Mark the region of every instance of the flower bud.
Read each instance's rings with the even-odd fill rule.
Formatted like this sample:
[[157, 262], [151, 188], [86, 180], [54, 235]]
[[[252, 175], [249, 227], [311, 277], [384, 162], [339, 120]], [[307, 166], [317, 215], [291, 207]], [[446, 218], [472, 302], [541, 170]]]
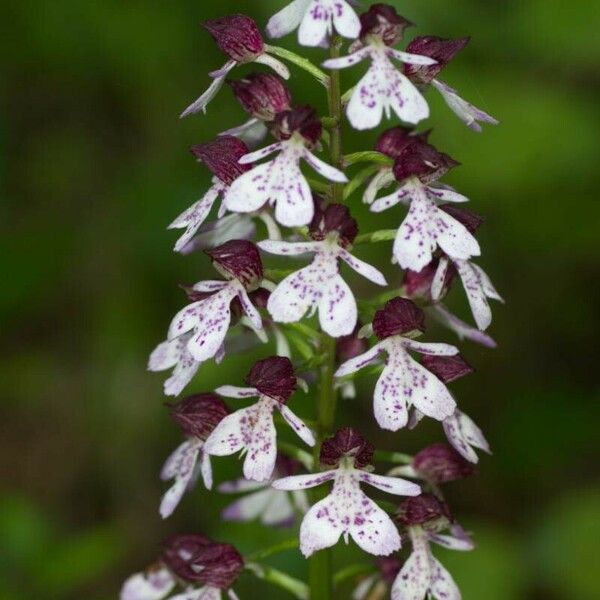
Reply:
[[317, 116], [315, 109], [309, 106], [301, 106], [277, 114], [274, 120], [271, 130], [272, 134], [279, 140], [286, 140], [292, 137], [293, 134], [297, 132], [301, 134], [309, 147], [315, 146], [318, 142], [321, 136], [322, 130], [322, 125], [320, 120]]
[[314, 202], [315, 206], [314, 216], [309, 226], [309, 234], [313, 240], [319, 241], [325, 239], [330, 233], [335, 232], [339, 235], [339, 244], [344, 247], [351, 245], [358, 233], [358, 226], [356, 220], [350, 215], [350, 211], [346, 206], [336, 203], [325, 206], [321, 199], [317, 197]]
[[415, 139], [426, 143], [431, 131], [431, 130], [421, 133], [417, 133], [412, 129], [400, 126], [396, 126], [385, 131], [380, 135], [376, 143], [375, 148], [378, 152], [385, 154], [391, 158], [396, 159], [407, 145]]
[[320, 464], [338, 467], [343, 457], [350, 457], [354, 459], [354, 467], [361, 469], [370, 464], [374, 453], [374, 446], [369, 442], [354, 428], [345, 427], [338, 430], [334, 436], [323, 441], [320, 453]]
[[222, 419], [229, 414], [229, 410], [221, 398], [215, 394], [211, 393], [200, 393], [188, 397], [174, 404], [169, 405], [171, 418], [179, 425], [185, 435], [191, 437], [195, 437], [205, 441], [210, 434]]
[[237, 14], [213, 20], [205, 21], [204, 26], [212, 36], [220, 49], [238, 63], [245, 63], [253, 61], [264, 52], [264, 42], [260, 32], [254, 20], [244, 15]]
[[471, 234], [475, 234], [478, 229], [485, 220], [483, 217], [466, 209], [457, 207], [453, 204], [448, 203], [440, 206], [441, 211], [442, 210], [464, 225]]
[[213, 543], [209, 538], [199, 534], [185, 534], [172, 536], [163, 542], [163, 551], [161, 556], [161, 560], [167, 567], [171, 571], [178, 577], [190, 583], [200, 581], [198, 569], [194, 569], [194, 557], [205, 547]]
[[[403, 282], [404, 290], [404, 294], [413, 300], [428, 303], [432, 303], [431, 289], [433, 280], [437, 271], [439, 263], [439, 258], [435, 258], [418, 273], [409, 269], [405, 270]], [[439, 302], [447, 293], [456, 274], [455, 267], [451, 264], [448, 267], [444, 281], [443, 290], [438, 299]]]
[[209, 250], [203, 250], [213, 261], [215, 268], [225, 276], [229, 276], [238, 280], [247, 288], [251, 288], [256, 287], [263, 277], [263, 267], [258, 248], [252, 242], [245, 240], [231, 240], [226, 243]]
[[442, 530], [448, 527], [452, 519], [449, 508], [446, 503], [441, 501], [436, 497], [430, 494], [422, 494], [418, 496], [406, 498], [399, 506], [395, 516], [398, 523], [406, 527], [419, 525], [424, 527], [429, 530], [435, 531]]
[[199, 579], [203, 584], [220, 589], [229, 589], [238, 578], [244, 567], [244, 560], [235, 547], [230, 544], [222, 543], [214, 543], [209, 546], [203, 547], [197, 554], [194, 559], [194, 565], [200, 568]]
[[373, 36], [380, 37], [387, 46], [394, 46], [402, 39], [405, 30], [409, 27], [414, 25], [412, 22], [399, 15], [394, 7], [386, 4], [379, 3], [371, 6], [368, 10], [360, 16], [361, 26], [360, 39], [363, 40], [369, 36]]
[[429, 57], [434, 59], [437, 63], [430, 65], [420, 65], [405, 63], [404, 68], [404, 73], [408, 76], [416, 83], [429, 84], [439, 73], [469, 42], [471, 38], [467, 37], [456, 39], [446, 39], [435, 36], [424, 36], [414, 38], [407, 47], [406, 51], [410, 53]]
[[440, 178], [451, 169], [461, 164], [448, 155], [440, 152], [433, 146], [415, 137], [411, 143], [407, 144], [397, 157], [393, 168], [396, 179], [400, 182], [410, 177], [416, 176], [424, 183], [430, 183]]
[[351, 334], [337, 338], [336, 351], [336, 362], [340, 364], [357, 356], [366, 352], [368, 346], [365, 338], [359, 338], [358, 333], [362, 327], [359, 322]]
[[470, 374], [474, 372], [473, 367], [467, 363], [465, 359], [459, 354], [452, 356], [443, 356], [423, 355], [422, 360], [422, 364], [439, 379], [444, 383], [449, 383]]
[[475, 473], [476, 470], [473, 464], [467, 461], [450, 446], [447, 444], [439, 443], [430, 446], [422, 450], [414, 456], [412, 466], [419, 475], [433, 484], [441, 484], [465, 478]]
[[273, 356], [256, 362], [246, 377], [245, 382], [249, 385], [256, 388], [260, 393], [276, 400], [282, 404], [286, 402], [293, 393], [296, 388], [297, 383], [292, 363], [287, 357]]
[[273, 74], [261, 73], [253, 73], [240, 80], [229, 81], [236, 98], [242, 106], [252, 117], [267, 121], [273, 121], [277, 114], [290, 109], [291, 101], [291, 94], [282, 80]]
[[414, 302], [405, 298], [397, 297], [387, 302], [383, 308], [376, 311], [373, 321], [373, 331], [380, 340], [397, 335], [405, 335], [414, 331], [425, 332], [425, 316], [422, 310], [416, 306]]
[[205, 164], [216, 177], [225, 184], [229, 185], [241, 175], [252, 168], [252, 164], [241, 164], [237, 161], [250, 151], [244, 142], [233, 136], [226, 135], [221, 136], [210, 142], [193, 146], [190, 150], [197, 159]]

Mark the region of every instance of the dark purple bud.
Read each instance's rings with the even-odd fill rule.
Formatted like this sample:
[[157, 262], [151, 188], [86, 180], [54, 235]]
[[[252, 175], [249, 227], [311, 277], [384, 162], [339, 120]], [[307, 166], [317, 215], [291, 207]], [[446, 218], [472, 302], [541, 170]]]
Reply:
[[223, 418], [229, 414], [228, 408], [220, 397], [212, 393], [200, 393], [188, 397], [174, 404], [168, 405], [172, 419], [179, 425], [186, 436], [198, 438], [205, 441], [209, 435]]
[[361, 469], [370, 464], [374, 453], [374, 446], [369, 442], [354, 428], [345, 427], [338, 430], [333, 437], [324, 440], [321, 446], [320, 457], [320, 464], [338, 467], [343, 457], [349, 457], [354, 459], [354, 467]]
[[397, 297], [387, 302], [383, 308], [376, 311], [373, 321], [373, 331], [380, 340], [397, 335], [405, 335], [411, 332], [418, 331], [425, 332], [425, 316], [422, 310], [416, 306], [416, 304], [409, 299]]
[[227, 185], [229, 185], [236, 179], [244, 173], [252, 168], [252, 164], [240, 164], [239, 159], [250, 151], [245, 143], [237, 138], [232, 136], [221, 136], [210, 142], [193, 146], [190, 150], [197, 159], [205, 164], [218, 179]]
[[402, 38], [406, 29], [414, 25], [412, 22], [399, 15], [394, 7], [386, 4], [379, 3], [371, 6], [368, 11], [360, 15], [361, 27], [360, 39], [364, 41], [369, 36], [375, 36], [380, 37], [387, 46], [395, 46]]
[[446, 528], [452, 519], [451, 513], [447, 504], [431, 494], [422, 494], [418, 496], [406, 498], [399, 506], [395, 516], [398, 523], [406, 527], [417, 525], [423, 526], [429, 530], [441, 530]]
[[161, 562], [167, 566], [176, 576], [188, 582], [195, 582], [200, 581], [200, 573], [194, 567], [194, 558], [203, 548], [215, 543], [211, 539], [199, 534], [174, 535], [163, 542], [163, 551], [161, 557]]
[[465, 478], [477, 472], [474, 465], [466, 460], [448, 444], [440, 443], [429, 446], [422, 450], [414, 456], [412, 465], [419, 475], [433, 484], [441, 484]]
[[204, 26], [212, 36], [220, 49], [238, 63], [244, 63], [251, 62], [264, 52], [264, 42], [260, 32], [254, 20], [244, 15], [237, 14], [213, 20], [205, 21]]
[[383, 580], [390, 585], [394, 582], [401, 569], [403, 562], [397, 558], [391, 557], [382, 557], [377, 559], [376, 563]]
[[422, 360], [422, 364], [439, 379], [446, 384], [468, 375], [474, 372], [474, 368], [459, 354], [452, 356], [443, 356], [423, 355]]
[[448, 203], [440, 206], [440, 209], [444, 211], [465, 226], [468, 231], [473, 235], [485, 220], [482, 216], [465, 209], [457, 207], [453, 204]]
[[[411, 299], [423, 301], [427, 303], [432, 303], [431, 290], [431, 286], [439, 264], [439, 257], [435, 259], [418, 272], [413, 271], [409, 269], [405, 270], [403, 283], [404, 287], [404, 294]], [[441, 300], [447, 293], [456, 273], [455, 267], [451, 264], [448, 268], [446, 274], [442, 294], [438, 300]]]
[[229, 589], [238, 578], [244, 567], [244, 559], [232, 544], [220, 543], [214, 543], [201, 549], [194, 558], [194, 566], [200, 569], [199, 574], [199, 581], [206, 585], [220, 589]]
[[287, 357], [273, 356], [256, 362], [246, 377], [245, 382], [249, 385], [256, 388], [260, 393], [274, 399], [283, 404], [288, 400], [296, 388], [297, 383], [292, 363]]
[[404, 68], [405, 74], [411, 78], [414, 82], [426, 84], [430, 83], [439, 73], [469, 42], [471, 38], [467, 37], [456, 39], [446, 39], [434, 36], [424, 36], [414, 38], [410, 43], [406, 49], [407, 52], [425, 56], [432, 58], [437, 61], [434, 65], [418, 65], [405, 63]]
[[296, 133], [302, 134], [308, 146], [312, 147], [317, 144], [321, 136], [322, 130], [322, 125], [320, 120], [317, 116], [315, 109], [309, 106], [301, 106], [279, 113], [275, 118], [271, 130], [272, 134], [279, 140], [285, 140], [289, 139]]
[[203, 251], [213, 260], [216, 269], [226, 277], [229, 276], [238, 280], [247, 288], [251, 288], [256, 287], [263, 277], [263, 268], [259, 251], [255, 244], [247, 240], [231, 240], [223, 244], [212, 249]]
[[415, 137], [411, 143], [407, 144], [396, 159], [394, 166], [394, 174], [397, 181], [402, 181], [410, 177], [415, 176], [419, 178], [423, 183], [430, 183], [440, 178], [451, 169], [461, 164], [448, 155], [440, 152], [433, 146]]
[[237, 99], [245, 110], [253, 117], [266, 121], [273, 121], [277, 114], [290, 109], [291, 105], [291, 94], [282, 80], [274, 74], [254, 73], [240, 80], [229, 82]]
[[368, 346], [365, 338], [359, 338], [358, 333], [362, 327], [359, 322], [351, 334], [337, 338], [336, 351], [336, 360], [338, 364], [342, 363], [363, 353], [367, 350]]
[[336, 203], [325, 206], [324, 202], [318, 197], [315, 197], [315, 210], [313, 219], [309, 225], [309, 234], [313, 240], [319, 241], [325, 239], [330, 233], [334, 232], [338, 234], [338, 239], [339, 243], [342, 247], [346, 247], [352, 243], [358, 233], [358, 226], [356, 220], [350, 215], [350, 211], [346, 206]]
[[417, 133], [413, 130], [409, 128], [400, 126], [396, 126], [385, 131], [379, 136], [375, 146], [376, 150], [394, 159], [398, 158], [403, 149], [411, 142], [416, 139], [426, 143], [431, 131], [431, 130], [421, 133]]

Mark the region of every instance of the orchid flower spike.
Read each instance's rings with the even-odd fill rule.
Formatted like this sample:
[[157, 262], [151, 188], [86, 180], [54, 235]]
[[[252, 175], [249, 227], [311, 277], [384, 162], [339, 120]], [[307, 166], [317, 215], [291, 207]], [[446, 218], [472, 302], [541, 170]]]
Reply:
[[457, 203], [469, 201], [466, 197], [446, 187], [437, 187], [432, 185], [449, 170], [459, 164], [449, 156], [439, 152], [431, 145], [415, 137], [401, 152], [394, 165], [394, 175], [400, 186], [396, 192], [376, 200], [371, 206], [371, 212], [382, 212], [400, 203], [409, 204], [408, 214], [398, 229], [393, 248], [393, 256], [403, 269], [419, 271], [432, 261], [434, 252], [438, 246], [449, 256], [461, 260], [466, 260], [481, 253], [478, 242], [465, 226], [454, 218], [438, 204], [450, 202]]
[[[168, 229], [180, 229], [185, 228], [185, 232], [177, 241], [174, 248], [175, 252], [183, 252], [191, 240], [205, 220], [219, 196], [223, 195], [234, 180], [252, 167], [247, 164], [243, 165], [239, 163], [239, 159], [248, 153], [248, 147], [240, 140], [232, 136], [223, 136], [207, 143], [194, 146], [191, 149], [192, 154], [197, 158], [198, 162], [203, 162], [213, 173], [212, 185], [203, 197], [182, 213], [169, 225]], [[219, 216], [225, 211], [221, 210]]]
[[388, 355], [384, 369], [377, 382], [374, 393], [374, 415], [381, 429], [396, 431], [408, 425], [409, 409], [412, 405], [425, 415], [441, 421], [453, 414], [456, 404], [450, 393], [442, 382], [434, 375], [410, 356], [409, 350], [426, 355], [452, 356], [458, 353], [457, 348], [448, 344], [434, 343], [421, 343], [410, 338], [416, 334], [425, 330], [425, 318], [423, 312], [412, 301], [402, 298], [395, 298], [386, 303], [385, 307], [376, 312], [373, 322], [373, 330], [380, 341], [366, 352], [342, 364], [335, 373], [336, 377], [341, 378], [352, 374], [369, 365], [379, 361], [379, 354], [384, 352]]
[[313, 433], [286, 405], [296, 386], [296, 378], [290, 359], [283, 357], [272, 357], [256, 362], [245, 380], [250, 387], [244, 388], [227, 385], [219, 388], [215, 391], [222, 396], [239, 399], [257, 397], [258, 401], [249, 407], [241, 409], [226, 417], [219, 423], [205, 442], [204, 450], [207, 454], [217, 456], [226, 456], [242, 451], [246, 454], [243, 468], [244, 478], [255, 481], [266, 481], [273, 475], [277, 457], [276, 432], [273, 420], [273, 413], [276, 408], [296, 434], [309, 446], [313, 446], [315, 442]]
[[[232, 587], [244, 568], [244, 560], [237, 550], [229, 544], [215, 542], [199, 534], [175, 535], [163, 544], [163, 551], [157, 563], [144, 572], [135, 574], [128, 578], [121, 589], [120, 600], [205, 600], [222, 600], [224, 591], [230, 600], [239, 600]], [[177, 586], [181, 586], [182, 592], [172, 596], [170, 594]]]
[[[227, 521], [244, 522], [259, 520], [262, 525], [275, 527], [290, 526], [295, 522], [297, 513], [306, 513], [309, 507], [306, 491], [302, 490], [295, 490], [290, 493], [274, 489], [271, 485], [272, 481], [261, 482], [251, 481], [242, 478], [235, 481], [225, 482], [219, 485], [218, 491], [225, 494], [245, 494], [239, 499], [225, 508], [222, 513], [222, 519]], [[276, 479], [295, 474], [300, 470], [301, 466], [299, 462], [282, 455], [278, 455], [272, 478]]]
[[280, 113], [291, 109], [291, 93], [283, 81], [275, 75], [267, 73], [252, 73], [241, 80], [228, 81], [236, 98], [244, 110], [250, 115], [250, 119], [240, 126], [226, 130], [220, 135], [232, 135], [244, 141], [249, 147], [254, 148], [267, 136], [268, 126], [276, 117]]
[[333, 480], [333, 489], [327, 497], [313, 505], [303, 519], [300, 530], [300, 549], [306, 558], [317, 551], [335, 545], [342, 534], [347, 544], [350, 536], [360, 548], [369, 553], [380, 556], [385, 556], [399, 549], [401, 545], [400, 535], [389, 516], [363, 493], [360, 487], [362, 482], [391, 494], [414, 496], [421, 492], [418, 485], [399, 478], [382, 476], [370, 473], [367, 469], [372, 459], [374, 447], [353, 428], [342, 428], [332, 437], [323, 442], [320, 454], [321, 463], [333, 469], [319, 473], [286, 477], [273, 482], [273, 487], [280, 490], [305, 490]]
[[[490, 447], [480, 428], [465, 414], [456, 408], [452, 415], [444, 419], [443, 428], [449, 442], [453, 447], [463, 458], [472, 463], [477, 463], [479, 459], [474, 449], [479, 449], [490, 454]], [[460, 354], [453, 356], [423, 356], [423, 365], [441, 381], [445, 383], [450, 383], [473, 372], [473, 369]], [[415, 414], [415, 419], [419, 420], [419, 415]]]
[[[431, 494], [423, 494], [415, 498], [408, 498], [402, 502], [396, 515], [396, 521], [406, 529], [412, 545], [412, 553], [400, 570], [392, 586], [391, 600], [423, 600], [432, 597], [438, 600], [461, 600], [461, 594], [451, 575], [432, 554], [430, 546], [432, 542], [448, 549], [463, 551], [473, 550], [474, 545], [471, 539], [458, 524], [454, 524], [447, 505]], [[451, 535], [439, 533], [450, 527]]]
[[214, 267], [228, 280], [223, 281], [215, 280], [202, 281], [195, 284], [192, 289], [201, 295], [201, 299], [196, 300], [181, 310], [173, 319], [169, 328], [167, 340], [159, 345], [151, 354], [148, 368], [152, 371], [160, 371], [175, 367], [173, 374], [165, 383], [165, 394], [170, 395], [178, 395], [191, 380], [201, 363], [211, 358], [220, 361], [224, 353], [224, 342], [231, 320], [230, 303], [237, 297], [251, 324], [258, 330], [262, 329], [262, 318], [248, 297], [248, 292], [257, 288], [263, 276], [262, 264], [258, 250], [254, 244], [245, 240], [232, 240], [220, 246], [204, 252], [212, 258]]
[[195, 101], [182, 112], [181, 118], [200, 112], [206, 112], [207, 105], [216, 95], [224, 83], [229, 72], [238, 65], [254, 62], [268, 66], [279, 75], [285, 79], [289, 78], [289, 70], [283, 63], [268, 53], [260, 32], [254, 20], [244, 15], [238, 14], [207, 21], [203, 25], [212, 36], [220, 50], [229, 56], [229, 60], [219, 69], [209, 74], [213, 81], [207, 90]]
[[339, 204], [331, 204], [322, 209], [317, 200], [315, 214], [309, 228], [310, 235], [314, 241], [310, 242], [279, 242], [267, 240], [258, 243], [259, 248], [270, 253], [286, 256], [293, 256], [308, 253], [315, 255], [311, 264], [287, 276], [271, 293], [267, 306], [268, 311], [276, 322], [298, 322], [309, 310], [309, 317], [318, 309], [321, 328], [332, 337], [339, 337], [351, 334], [357, 323], [357, 306], [353, 293], [339, 273], [339, 260], [346, 262], [349, 266], [369, 280], [381, 286], [387, 285], [385, 278], [378, 270], [353, 256], [346, 248], [354, 239], [358, 231], [356, 221], [351, 217], [347, 207]]
[[201, 473], [205, 487], [210, 490], [212, 486], [212, 470], [209, 455], [203, 451], [203, 445], [208, 436], [218, 424], [230, 412], [220, 397], [210, 393], [201, 393], [186, 398], [170, 406], [171, 417], [182, 430], [187, 439], [169, 456], [161, 471], [161, 479], [165, 481], [175, 479], [172, 487], [166, 492], [161, 501], [159, 512], [163, 518], [169, 517], [178, 505], [185, 492], [190, 490], [194, 485], [198, 474]]
[[356, 39], [360, 32], [361, 26], [359, 18], [347, 0], [294, 0], [271, 18], [267, 25], [267, 31], [270, 37], [275, 38], [283, 37], [298, 27], [298, 40], [301, 45], [313, 47], [324, 45], [332, 34], [334, 28], [341, 36], [352, 39]]
[[312, 220], [314, 212], [311, 190], [307, 180], [300, 170], [300, 162], [302, 158], [317, 172], [328, 180], [343, 183], [349, 181], [342, 172], [322, 161], [309, 151], [320, 140], [322, 128], [321, 123], [312, 107], [304, 106], [277, 114], [271, 128], [272, 132], [279, 141], [255, 152], [243, 156], [239, 161], [243, 164], [248, 164], [266, 157], [278, 151], [276, 158], [261, 164], [236, 179], [227, 192], [224, 199], [224, 205], [229, 211], [246, 213], [256, 211], [268, 203], [275, 206], [275, 219], [280, 224], [289, 227], [305, 226]]
[[479, 123], [499, 124], [495, 118], [461, 98], [456, 90], [435, 78], [446, 66], [469, 42], [471, 38], [447, 39], [434, 36], [415, 37], [408, 46], [406, 51], [430, 57], [436, 61], [433, 65], [423, 65], [405, 64], [404, 73], [417, 85], [423, 87], [431, 85], [438, 90], [449, 107], [468, 127], [477, 132], [483, 131]]
[[324, 68], [341, 69], [353, 66], [367, 58], [372, 61], [368, 71], [356, 86], [347, 107], [347, 116], [352, 126], [359, 130], [373, 129], [379, 125], [384, 114], [389, 120], [392, 109], [399, 118], [408, 123], [416, 124], [429, 116], [429, 106], [415, 85], [401, 72], [394, 65], [391, 59], [414, 65], [426, 66], [435, 64], [435, 60], [429, 57], [400, 51], [393, 48], [403, 36], [403, 32], [411, 23], [399, 15], [392, 6], [377, 3], [361, 16], [361, 48], [346, 57], [328, 59], [323, 64]]

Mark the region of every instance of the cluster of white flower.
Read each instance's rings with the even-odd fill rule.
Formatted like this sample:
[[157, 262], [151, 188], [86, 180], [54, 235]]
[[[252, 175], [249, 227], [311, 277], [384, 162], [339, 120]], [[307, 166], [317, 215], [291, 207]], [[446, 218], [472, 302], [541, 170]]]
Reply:
[[[355, 130], [373, 129], [394, 116], [413, 127], [430, 115], [424, 94], [429, 86], [439, 91], [455, 114], [474, 131], [496, 120], [464, 100], [437, 76], [469, 40], [415, 37], [403, 51], [396, 48], [411, 23], [386, 4], [375, 4], [358, 16], [351, 0], [294, 0], [270, 19], [266, 30], [273, 39], [297, 31], [300, 45], [332, 48], [323, 71], [303, 57], [265, 42], [254, 20], [239, 14], [204, 24], [228, 59], [222, 68], [210, 74], [214, 82], [181, 116], [205, 111], [236, 66], [258, 62], [277, 73], [252, 73], [228, 84], [250, 119], [191, 151], [213, 174], [210, 189], [168, 227], [185, 230], [174, 248], [185, 255], [202, 247], [222, 279], [205, 280], [184, 288], [191, 302], [173, 317], [166, 339], [150, 355], [149, 370], [175, 369], [165, 383], [165, 394], [178, 397], [205, 361], [221, 362], [228, 351], [274, 341], [277, 354], [255, 362], [245, 379], [246, 387], [227, 386], [186, 397], [170, 406], [171, 416], [186, 438], [166, 461], [160, 477], [173, 482], [160, 502], [160, 515], [169, 517], [200, 475], [207, 490], [213, 487], [211, 456], [244, 455], [243, 478], [217, 485], [219, 492], [245, 494], [223, 510], [224, 520], [259, 520], [263, 526], [291, 524], [301, 515], [298, 546], [306, 558], [350, 537], [365, 552], [380, 557], [379, 570], [359, 583], [353, 598], [366, 599], [374, 588], [387, 590], [393, 600], [461, 600], [454, 579], [431, 553], [430, 542], [458, 550], [470, 550], [474, 544], [452, 515], [439, 485], [473, 474], [478, 450], [490, 451], [482, 431], [459, 408], [447, 384], [473, 371], [454, 345], [416, 341], [432, 317], [460, 336], [492, 348], [496, 344], [485, 332], [492, 318], [488, 299], [502, 300], [486, 273], [471, 260], [482, 253], [474, 234], [483, 219], [457, 205], [469, 200], [439, 179], [459, 163], [430, 144], [427, 133], [397, 124], [380, 135], [374, 150], [342, 156], [339, 142], [343, 113]], [[244, 559], [233, 547], [195, 534], [168, 539], [155, 566], [126, 580], [121, 600], [160, 600], [182, 586], [183, 590], [170, 600], [217, 600], [223, 594], [237, 598], [232, 586], [244, 566]], [[414, 455], [380, 453], [355, 429], [343, 426], [334, 433], [332, 419], [323, 420], [340, 389], [345, 398], [357, 397], [355, 378], [368, 366], [379, 374], [372, 397], [375, 422], [388, 432], [415, 426], [425, 415], [442, 423], [449, 444], [435, 444]], [[344, 264], [377, 286], [389, 287], [383, 272], [353, 255], [356, 245], [394, 239], [390, 261], [404, 270], [402, 284], [360, 304], [343, 276]], [[322, 120], [311, 106], [295, 105], [285, 82], [291, 75], [283, 60], [305, 70], [327, 88], [331, 113]], [[363, 201], [374, 214], [402, 205], [408, 210], [396, 228], [361, 234], [351, 211], [357, 190], [365, 183]], [[309, 386], [297, 373], [321, 377], [314, 424], [297, 416], [287, 405], [298, 386], [309, 392]], [[457, 274], [462, 281], [476, 326], [461, 321], [442, 304]], [[258, 576], [302, 598], [308, 597], [308, 587], [290, 576], [251, 562], [245, 565]], [[370, 68], [355, 87], [341, 96], [338, 71], [368, 59]], [[405, 499], [391, 515], [363, 492], [362, 483]], [[313, 453], [277, 439], [276, 412]], [[332, 482], [330, 494], [310, 506], [306, 489]], [[265, 269], [262, 261], [270, 255], [293, 257], [283, 269]], [[222, 398], [257, 401], [232, 412]], [[408, 538], [413, 550], [404, 562], [394, 555]], [[301, 169], [302, 160], [325, 181], [310, 180]], [[385, 476], [373, 473], [373, 462], [392, 464]], [[367, 161], [368, 168], [351, 175], [352, 165]], [[339, 51], [344, 38], [351, 40], [346, 57]], [[314, 154], [329, 147], [328, 162]], [[215, 221], [206, 222], [219, 198]], [[391, 194], [379, 196], [381, 189], [396, 185]], [[255, 150], [269, 134], [275, 141]], [[253, 241], [264, 227], [268, 239]], [[296, 257], [309, 261], [297, 268]]]

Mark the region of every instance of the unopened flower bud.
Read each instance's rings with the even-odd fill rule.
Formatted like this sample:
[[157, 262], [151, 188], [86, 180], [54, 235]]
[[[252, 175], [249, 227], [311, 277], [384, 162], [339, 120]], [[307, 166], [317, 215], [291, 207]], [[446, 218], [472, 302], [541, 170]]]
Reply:
[[434, 484], [441, 484], [465, 478], [477, 472], [474, 465], [466, 460], [448, 444], [440, 443], [429, 446], [422, 450], [414, 456], [412, 466], [420, 476]]
[[309, 234], [313, 240], [319, 241], [325, 239], [330, 233], [334, 232], [338, 234], [339, 244], [344, 247], [351, 245], [358, 233], [358, 226], [356, 220], [350, 215], [350, 211], [346, 206], [336, 203], [325, 206], [318, 197], [315, 202], [315, 209], [313, 219], [309, 225]]
[[405, 298], [397, 297], [387, 302], [383, 309], [379, 309], [375, 314], [373, 321], [373, 331], [380, 340], [397, 335], [405, 335], [415, 331], [425, 332], [425, 316], [422, 310], [416, 306], [414, 302]]
[[194, 565], [202, 570], [199, 571], [199, 579], [203, 584], [220, 589], [229, 589], [238, 578], [244, 567], [244, 559], [233, 545], [224, 543], [215, 543], [204, 547], [197, 553], [194, 559]]
[[260, 32], [254, 20], [244, 15], [237, 14], [213, 20], [205, 21], [204, 26], [212, 36], [220, 49], [238, 63], [244, 63], [251, 62], [264, 52], [264, 42]]
[[249, 385], [255, 388], [262, 394], [274, 399], [283, 404], [288, 400], [296, 388], [297, 382], [292, 363], [287, 357], [273, 356], [256, 362], [246, 377], [245, 382]]
[[251, 288], [256, 287], [263, 277], [263, 268], [259, 251], [255, 244], [247, 240], [232, 240], [221, 245], [209, 250], [204, 251], [212, 260], [216, 268], [223, 274], [239, 280], [246, 288]]
[[204, 441], [210, 434], [222, 419], [229, 414], [229, 410], [221, 398], [215, 394], [211, 393], [200, 393], [188, 397], [176, 403], [169, 406], [171, 417], [181, 428], [183, 432], [186, 436], [199, 438]]
[[210, 142], [193, 146], [190, 150], [197, 159], [205, 164], [216, 177], [228, 186], [242, 174], [252, 168], [252, 164], [240, 164], [239, 159], [246, 154], [248, 154], [249, 150], [245, 143], [236, 137], [225, 135], [217, 138]]
[[296, 133], [301, 134], [309, 147], [315, 146], [318, 142], [321, 136], [322, 130], [322, 125], [320, 120], [317, 116], [315, 109], [309, 106], [301, 106], [280, 113], [276, 116], [271, 130], [273, 135], [280, 140], [286, 140], [292, 137]]
[[237, 99], [245, 110], [253, 117], [266, 121], [273, 121], [278, 113], [291, 109], [291, 94], [282, 80], [273, 74], [263, 73], [253, 73], [242, 79], [229, 82]]
[[383, 3], [378, 3], [373, 5], [364, 13], [360, 16], [361, 28], [360, 39], [363, 40], [369, 36], [373, 36], [380, 37], [387, 46], [395, 46], [402, 38], [406, 29], [414, 25], [412, 22], [399, 15], [394, 7]]
[[376, 143], [375, 148], [378, 152], [385, 154], [391, 158], [396, 159], [407, 145], [416, 139], [426, 143], [431, 130], [421, 133], [417, 133], [412, 129], [401, 126], [396, 126], [385, 131], [380, 135]]
[[410, 177], [416, 176], [425, 184], [433, 182], [440, 178], [451, 169], [461, 164], [448, 155], [440, 152], [432, 145], [416, 138], [409, 144], [407, 144], [396, 159], [394, 166], [394, 174], [396, 178], [400, 182]]
[[335, 467], [339, 466], [340, 462], [345, 456], [353, 459], [355, 468], [361, 469], [371, 464], [374, 451], [374, 446], [368, 441], [354, 428], [345, 427], [338, 430], [333, 437], [326, 439], [322, 444], [320, 454], [320, 460], [321, 464]]
[[210, 539], [200, 534], [185, 534], [172, 536], [163, 542], [163, 551], [161, 557], [161, 562], [165, 564], [171, 572], [184, 581], [192, 583], [200, 580], [200, 574], [197, 568], [194, 570], [194, 558], [203, 548], [213, 543]]
[[448, 203], [440, 206], [440, 209], [448, 214], [465, 226], [468, 231], [472, 234], [474, 234], [485, 220], [483, 217], [466, 209], [458, 207], [453, 204]]
[[459, 353], [453, 356], [445, 356], [423, 355], [422, 359], [422, 363], [425, 368], [431, 372], [444, 383], [449, 383], [470, 374], [475, 371]]
[[337, 338], [336, 351], [336, 360], [339, 364], [362, 354], [367, 351], [368, 345], [366, 339], [358, 337], [358, 333], [362, 327], [359, 322], [351, 334]]
[[450, 524], [452, 517], [449, 508], [446, 503], [441, 501], [432, 494], [422, 494], [418, 496], [406, 498], [399, 506], [395, 516], [398, 523], [406, 527], [419, 525], [431, 531], [436, 531], [444, 529]]
[[407, 47], [406, 51], [410, 53], [430, 57], [437, 62], [431, 65], [420, 65], [405, 63], [404, 68], [405, 74], [411, 78], [416, 83], [427, 84], [431, 82], [439, 73], [469, 42], [471, 38], [467, 37], [456, 39], [446, 39], [435, 36], [424, 36], [414, 38]]
[[[404, 273], [403, 285], [404, 294], [414, 301], [422, 301], [428, 303], [432, 303], [431, 289], [433, 280], [437, 271], [439, 263], [439, 258], [436, 258], [418, 272], [406, 269]], [[442, 291], [437, 299], [440, 300], [446, 295], [456, 274], [456, 271], [452, 264], [448, 266], [445, 277]]]

